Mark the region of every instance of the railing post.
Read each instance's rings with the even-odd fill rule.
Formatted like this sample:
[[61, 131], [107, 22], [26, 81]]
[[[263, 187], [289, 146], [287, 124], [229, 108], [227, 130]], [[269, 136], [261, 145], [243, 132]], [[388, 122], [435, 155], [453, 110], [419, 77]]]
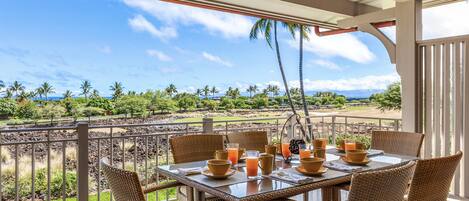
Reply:
[[332, 141], [333, 145], [335, 145], [336, 131], [336, 116], [332, 116]]
[[399, 120], [395, 120], [394, 122], [395, 124], [395, 131], [399, 131]]
[[205, 117], [203, 119], [203, 133], [213, 133], [213, 118], [209, 118]]
[[88, 158], [88, 152], [89, 154], [88, 145], [88, 134], [89, 132], [88, 123], [78, 123], [77, 125], [78, 139], [78, 171], [77, 169], [78, 175], [78, 201], [88, 201], [88, 180], [89, 182], [88, 173], [89, 168], [88, 163], [89, 163]]

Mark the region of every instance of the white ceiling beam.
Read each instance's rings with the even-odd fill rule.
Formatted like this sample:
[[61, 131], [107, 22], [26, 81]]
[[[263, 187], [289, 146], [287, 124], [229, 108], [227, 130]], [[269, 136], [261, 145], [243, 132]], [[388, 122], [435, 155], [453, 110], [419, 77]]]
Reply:
[[375, 7], [346, 0], [281, 0], [283, 1], [296, 4], [327, 11], [343, 15], [352, 16], [356, 16], [367, 13], [377, 11], [382, 9]]
[[361, 24], [368, 23], [372, 23], [383, 22], [393, 20], [396, 18], [395, 8], [391, 8], [387, 9], [358, 16], [344, 19], [338, 21], [338, 27], [346, 29], [347, 28], [356, 27]]

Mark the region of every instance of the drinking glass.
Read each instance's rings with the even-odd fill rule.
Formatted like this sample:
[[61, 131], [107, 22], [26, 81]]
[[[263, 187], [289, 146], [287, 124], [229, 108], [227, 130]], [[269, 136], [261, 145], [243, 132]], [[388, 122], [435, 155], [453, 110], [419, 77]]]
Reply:
[[353, 140], [345, 140], [345, 151], [352, 151], [356, 150], [356, 142]]
[[288, 158], [291, 157], [292, 154], [291, 153], [290, 148], [289, 150], [290, 144], [291, 143], [287, 143], [283, 142], [281, 146], [282, 152], [282, 154], [284, 158]]
[[259, 152], [259, 151], [252, 150], [248, 150], [247, 152], [246, 150], [246, 170], [247, 176], [248, 178], [257, 177], [258, 173]]
[[230, 160], [232, 164], [232, 165], [236, 165], [238, 162], [238, 158], [239, 144], [237, 143], [228, 143], [227, 146], [228, 156], [228, 160]]

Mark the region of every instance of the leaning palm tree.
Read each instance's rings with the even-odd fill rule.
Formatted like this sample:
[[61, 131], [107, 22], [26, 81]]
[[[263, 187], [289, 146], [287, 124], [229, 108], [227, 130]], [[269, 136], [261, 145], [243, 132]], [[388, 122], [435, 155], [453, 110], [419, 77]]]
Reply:
[[25, 88], [20, 82], [16, 81], [14, 81], [12, 85], [9, 88], [10, 91], [16, 94], [14, 95], [17, 96], [18, 96], [20, 92], [25, 90]]
[[210, 91], [212, 93], [212, 97], [215, 97], [215, 94], [219, 92], [217, 88], [214, 86], [213, 86]]
[[124, 95], [123, 88], [124, 90], [124, 88], [121, 82], [117, 82], [117, 81], [113, 83], [110, 87], [111, 91], [113, 91], [112, 98], [113, 100], [117, 100], [120, 97]]
[[39, 88], [37, 91], [39, 95], [41, 96], [41, 94], [39, 94], [40, 91], [45, 98], [45, 101], [48, 101], [48, 94], [53, 93], [55, 92], [53, 88], [48, 82], [44, 82]]
[[299, 42], [299, 75], [300, 87], [301, 99], [303, 104], [303, 108], [306, 119], [308, 131], [309, 135], [312, 136], [312, 127], [306, 100], [305, 95], [304, 85], [303, 78], [303, 43], [304, 39], [310, 40], [308, 35], [310, 32], [310, 28], [306, 26], [302, 25], [295, 24], [294, 26], [298, 31], [300, 35]]
[[63, 95], [63, 99], [72, 98], [73, 94], [72, 91], [68, 90], [66, 90]]
[[86, 100], [88, 98], [88, 94], [91, 92], [92, 86], [91, 88], [91, 84], [88, 80], [84, 80], [86, 81], [83, 81], [80, 87], [80, 88], [82, 91], [81, 95], [84, 95]]
[[5, 96], [4, 97], [9, 99], [13, 97], [13, 94], [11, 90], [10, 89], [6, 89], [5, 92]]
[[[288, 85], [285, 74], [281, 57], [279, 44], [278, 41], [278, 35], [277, 33], [278, 29], [277, 27], [278, 21], [270, 19], [261, 18], [255, 23], [251, 29], [250, 35], [250, 39], [253, 40], [258, 39], [258, 34], [263, 34], [266, 41], [270, 48], [272, 48], [272, 32], [273, 30], [275, 50], [279, 67], [282, 77], [283, 82], [287, 97], [289, 101], [292, 112], [296, 115], [297, 114], [290, 96]], [[290, 33], [294, 34], [294, 27], [289, 23], [281, 22], [282, 25], [290, 31]]]
[[[268, 19], [261, 18], [254, 24], [251, 30], [250, 35], [251, 40], [257, 39], [259, 34], [263, 34], [266, 41], [270, 48], [272, 48], [272, 30], [273, 28], [274, 42], [275, 46], [275, 50], [280, 71], [282, 76], [282, 80], [284, 85], [285, 93], [286, 94], [292, 111], [294, 115], [298, 115], [294, 106], [292, 99], [290, 95], [289, 89], [284, 70], [280, 53], [280, 49], [278, 41], [278, 30], [277, 26], [278, 22], [276, 20]], [[290, 23], [281, 22], [284, 28], [288, 28], [287, 29], [294, 38], [295, 30], [295, 25]], [[303, 128], [304, 127], [300, 127], [301, 132], [305, 135], [306, 134]], [[297, 123], [301, 124], [300, 119], [296, 117]], [[307, 140], [310, 137], [306, 136]]]

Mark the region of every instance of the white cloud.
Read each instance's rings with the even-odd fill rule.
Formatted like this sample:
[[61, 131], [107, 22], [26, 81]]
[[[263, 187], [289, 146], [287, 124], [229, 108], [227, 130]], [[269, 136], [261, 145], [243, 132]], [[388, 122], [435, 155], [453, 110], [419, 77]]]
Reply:
[[222, 58], [219, 57], [206, 52], [203, 52], [202, 55], [206, 60], [220, 64], [228, 67], [232, 67], [233, 65], [232, 63], [222, 59]]
[[[333, 80], [313, 80], [305, 79], [304, 81], [305, 91], [332, 90], [339, 90], [343, 91], [352, 90], [363, 90], [378, 89], [382, 90], [386, 88], [389, 84], [399, 81], [400, 77], [396, 74], [391, 74], [387, 75], [371, 75], [358, 78], [353, 78]], [[290, 87], [299, 87], [299, 80], [289, 81]]]
[[[366, 63], [371, 61], [376, 57], [368, 48], [368, 47], [357, 38], [351, 34], [342, 34], [331, 36], [323, 37], [319, 37], [314, 34], [310, 34], [310, 41], [305, 40], [304, 45], [304, 50], [315, 54], [321, 57], [340, 57], [344, 58], [360, 63]], [[299, 43], [297, 38], [297, 40], [289, 40], [288, 43], [291, 47], [298, 48]]]
[[197, 8], [159, 1], [153, 0], [124, 0], [124, 3], [129, 6], [140, 9], [150, 14], [159, 20], [165, 23], [169, 26], [173, 27], [179, 24], [187, 26], [190, 25], [201, 25], [210, 33], [214, 35], [221, 35], [226, 38], [243, 38], [248, 36], [253, 22], [244, 16]]
[[109, 54], [112, 53], [112, 48], [109, 46], [105, 46], [98, 48], [99, 51], [105, 54]]
[[307, 66], [310, 67], [320, 67], [331, 70], [338, 71], [342, 71], [343, 69], [343, 68], [339, 66], [335, 63], [327, 60], [317, 59], [318, 60], [313, 60], [308, 63]]
[[422, 15], [423, 19], [423, 38], [425, 39], [441, 37], [453, 36], [458, 35], [469, 34], [469, 24], [467, 21], [469, 18], [469, 2], [460, 2], [432, 8], [426, 9], [424, 10]]
[[171, 27], [166, 27], [158, 28], [154, 26], [154, 25], [141, 15], [137, 15], [133, 18], [128, 20], [128, 22], [131, 28], [136, 31], [141, 32], [147, 32], [151, 34], [153, 36], [161, 39], [162, 40], [166, 40], [168, 39], [177, 37], [177, 33], [175, 29]]
[[[423, 10], [422, 17], [423, 30], [422, 37], [424, 39], [428, 39], [461, 35], [469, 34], [469, 23], [467, 23], [467, 19], [469, 19], [469, 2], [460, 2], [458, 3], [454, 3], [442, 6], [435, 7]], [[395, 33], [396, 29], [393, 25], [393, 27], [388, 27], [380, 29], [392, 40], [395, 41], [396, 39]]]
[[150, 49], [146, 51], [147, 55], [152, 56], [150, 57], [154, 57], [160, 60], [161, 61], [171, 61], [172, 59], [171, 57], [166, 54], [162, 52], [157, 50]]

